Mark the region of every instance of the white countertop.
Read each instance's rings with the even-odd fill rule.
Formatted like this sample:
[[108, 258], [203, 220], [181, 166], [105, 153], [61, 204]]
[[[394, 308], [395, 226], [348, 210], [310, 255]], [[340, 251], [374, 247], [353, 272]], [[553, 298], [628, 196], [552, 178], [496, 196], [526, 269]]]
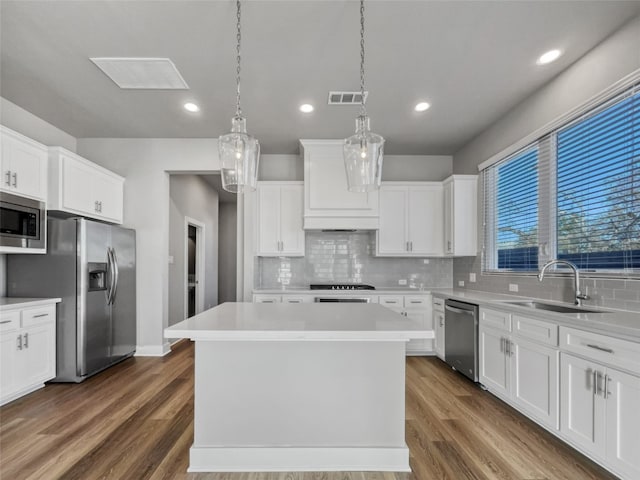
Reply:
[[61, 298], [40, 298], [18, 297], [0, 297], [0, 311], [15, 309], [19, 308], [34, 307], [57, 303], [61, 302]]
[[361, 296], [368, 295], [392, 294], [399, 295], [425, 295], [431, 293], [432, 289], [423, 289], [403, 287], [388, 287], [372, 290], [351, 290], [347, 289], [343, 290], [312, 290], [308, 288], [300, 287], [302, 288], [270, 289], [254, 289], [253, 294], [289, 295], [304, 294], [312, 294], [316, 296], [347, 295]]
[[525, 301], [531, 300], [546, 303], [559, 305], [572, 306], [565, 303], [542, 299], [469, 290], [445, 289], [433, 289], [432, 294], [437, 297], [448, 298], [472, 303], [490, 308], [505, 310], [525, 316], [539, 318], [553, 321], [559, 325], [569, 326], [634, 341], [640, 341], [640, 313], [590, 305], [584, 305], [585, 309], [598, 310], [602, 312], [559, 313], [551, 311], [534, 309], [526, 306], [511, 305], [504, 302]]
[[280, 340], [315, 341], [319, 340], [332, 341], [407, 341], [411, 339], [424, 339], [433, 338], [433, 332], [424, 330], [418, 323], [377, 304], [269, 304], [247, 303], [224, 303], [165, 329], [165, 338], [188, 338], [196, 340], [276, 341]]

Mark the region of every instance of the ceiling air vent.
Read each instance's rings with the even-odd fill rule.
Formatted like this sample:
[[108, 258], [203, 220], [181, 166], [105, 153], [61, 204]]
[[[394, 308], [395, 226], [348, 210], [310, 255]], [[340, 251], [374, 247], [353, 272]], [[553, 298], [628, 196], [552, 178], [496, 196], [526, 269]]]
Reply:
[[[331, 105], [361, 105], [361, 92], [359, 91], [352, 92], [344, 91], [329, 91], [328, 104]], [[368, 91], [365, 91], [364, 96], [364, 102], [366, 102], [368, 95]]]
[[187, 84], [172, 61], [168, 58], [142, 58], [120, 57], [92, 57], [91, 61], [122, 89], [189, 89]]

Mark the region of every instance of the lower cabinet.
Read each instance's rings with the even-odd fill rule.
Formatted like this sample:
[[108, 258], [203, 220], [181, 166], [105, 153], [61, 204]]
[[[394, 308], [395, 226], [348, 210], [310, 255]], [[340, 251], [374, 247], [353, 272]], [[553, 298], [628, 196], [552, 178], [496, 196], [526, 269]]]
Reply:
[[[384, 306], [399, 313], [404, 316], [419, 323], [425, 330], [433, 331], [432, 298], [431, 294], [425, 294], [421, 295], [380, 295], [379, 300], [380, 305]], [[406, 349], [407, 355], [425, 355], [432, 354], [434, 349], [434, 339], [418, 339], [409, 341]]]
[[561, 432], [573, 443], [584, 451], [593, 455], [612, 467], [615, 471], [629, 478], [640, 478], [640, 376], [635, 376], [590, 360], [577, 357], [567, 353], [562, 353], [561, 363], [562, 373], [562, 393]]
[[44, 382], [56, 377], [56, 331], [55, 304], [43, 307], [36, 307], [17, 310], [2, 311], [3, 328], [0, 332], [0, 404], [4, 404], [42, 387]]
[[445, 322], [444, 303], [444, 299], [440, 298], [433, 298], [433, 320], [435, 337], [434, 342], [434, 349], [437, 357], [444, 361], [445, 359]]

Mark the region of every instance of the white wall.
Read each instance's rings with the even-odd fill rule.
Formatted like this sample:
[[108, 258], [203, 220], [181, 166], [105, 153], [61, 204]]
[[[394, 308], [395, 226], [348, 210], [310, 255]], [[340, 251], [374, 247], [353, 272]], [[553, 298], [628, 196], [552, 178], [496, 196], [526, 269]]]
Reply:
[[165, 354], [170, 346], [163, 336], [163, 330], [168, 324], [168, 263], [169, 241], [169, 172], [186, 173], [212, 173], [220, 169], [217, 148], [217, 139], [118, 139], [94, 138], [90, 139], [78, 139], [78, 153], [83, 156], [125, 177], [124, 198], [124, 225], [137, 230], [137, 282], [138, 354]]
[[219, 251], [218, 274], [218, 302], [220, 303], [236, 301], [236, 290], [237, 270], [236, 266], [237, 246], [237, 203], [220, 203], [219, 208]]
[[636, 17], [560, 74], [550, 82], [499, 119], [490, 127], [457, 152], [454, 156], [453, 168], [455, 173], [464, 174], [478, 174], [477, 165], [557, 118], [579, 106], [625, 76], [640, 68], [640, 17]]
[[206, 182], [201, 178], [195, 175], [174, 174], [170, 176], [170, 185], [169, 254], [175, 260], [169, 266], [169, 315], [168, 324], [172, 325], [185, 319], [185, 247], [187, 234], [185, 230], [185, 216], [204, 224], [204, 279], [200, 279], [204, 287], [204, 308], [208, 309], [218, 304], [218, 225], [219, 221], [218, 208], [218, 193]]

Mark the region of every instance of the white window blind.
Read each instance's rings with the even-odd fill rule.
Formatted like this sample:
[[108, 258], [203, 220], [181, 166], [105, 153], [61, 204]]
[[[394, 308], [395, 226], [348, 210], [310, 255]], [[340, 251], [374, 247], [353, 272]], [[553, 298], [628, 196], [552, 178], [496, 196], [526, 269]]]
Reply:
[[629, 270], [640, 269], [640, 91], [636, 87], [562, 129], [557, 132], [557, 257], [575, 262], [579, 268], [602, 270]]

